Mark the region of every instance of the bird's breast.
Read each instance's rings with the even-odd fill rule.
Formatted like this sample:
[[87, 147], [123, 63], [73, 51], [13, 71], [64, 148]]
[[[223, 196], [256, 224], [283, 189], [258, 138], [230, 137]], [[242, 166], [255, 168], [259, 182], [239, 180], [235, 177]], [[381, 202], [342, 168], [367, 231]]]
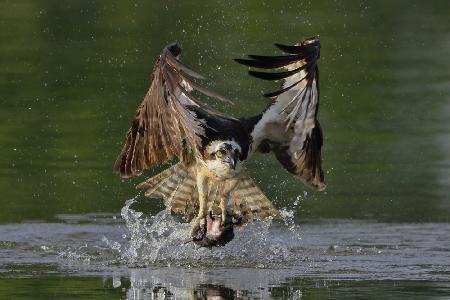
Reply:
[[221, 161], [216, 159], [211, 159], [213, 160], [208, 160], [204, 161], [204, 166], [210, 175], [215, 178], [220, 180], [233, 178], [237, 176], [242, 172], [243, 166], [243, 162], [239, 160], [238, 161], [235, 168], [234, 169], [230, 167], [230, 165]]

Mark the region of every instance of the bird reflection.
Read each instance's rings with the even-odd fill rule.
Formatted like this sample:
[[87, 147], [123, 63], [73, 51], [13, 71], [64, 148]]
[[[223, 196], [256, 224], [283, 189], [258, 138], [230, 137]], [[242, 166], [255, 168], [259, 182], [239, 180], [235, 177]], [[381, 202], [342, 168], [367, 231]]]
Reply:
[[196, 300], [213, 300], [232, 299], [236, 299], [236, 293], [233, 289], [218, 285], [213, 285], [207, 284], [205, 285], [198, 285], [192, 292], [192, 297], [189, 299]]
[[121, 287], [125, 287], [126, 295], [126, 299], [130, 300], [151, 299], [260, 299], [262, 298], [267, 299], [271, 298], [271, 286], [284, 282], [286, 278], [285, 272], [281, 270], [255, 269], [248, 268], [226, 269], [216, 268], [218, 269], [194, 269], [174, 268], [168, 267], [166, 268], [158, 268], [130, 269], [129, 278], [124, 277]]
[[[169, 288], [164, 286], [155, 286], [152, 291], [151, 299], [175, 299], [182, 298], [194, 300], [211, 300], [234, 299], [240, 299], [237, 296], [238, 293], [234, 290], [225, 286], [209, 284], [200, 284], [191, 289], [189, 288], [183, 289], [172, 287]], [[137, 293], [141, 296], [146, 295], [145, 291], [144, 293]], [[128, 295], [137, 295], [135, 291]], [[140, 297], [132, 299], [140, 299]]]

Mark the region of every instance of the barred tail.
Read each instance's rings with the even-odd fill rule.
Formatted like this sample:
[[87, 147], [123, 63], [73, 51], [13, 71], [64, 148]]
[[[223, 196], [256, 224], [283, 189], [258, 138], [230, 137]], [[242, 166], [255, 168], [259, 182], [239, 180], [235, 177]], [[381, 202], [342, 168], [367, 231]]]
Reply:
[[256, 219], [264, 219], [270, 217], [278, 217], [279, 213], [278, 211], [264, 193], [259, 188], [249, 176], [243, 176], [236, 187], [232, 192], [230, 196], [234, 207], [234, 211], [240, 213], [243, 217], [243, 223]]
[[[199, 207], [198, 194], [196, 183], [196, 171], [194, 166], [186, 166], [183, 162], [179, 162], [168, 169], [154, 176], [139, 184], [137, 188], [146, 190], [145, 196], [152, 198], [163, 198], [165, 206], [170, 208], [174, 213], [185, 215], [188, 220], [192, 219], [197, 215]], [[232, 206], [235, 213], [239, 213], [243, 218], [243, 224], [252, 220], [278, 216], [278, 212], [271, 202], [257, 186], [249, 176], [245, 175], [240, 178], [235, 189], [231, 192], [229, 201]], [[210, 181], [208, 195], [208, 206], [213, 205], [218, 205], [220, 200], [220, 196], [224, 187], [223, 182]]]
[[146, 190], [145, 196], [152, 198], [163, 198], [165, 206], [171, 208], [172, 211], [176, 213], [185, 215], [189, 219], [193, 218], [196, 214], [198, 210], [198, 194], [196, 186], [195, 171], [195, 167], [186, 166], [183, 162], [179, 162], [168, 169], [156, 175], [137, 185], [137, 188]]

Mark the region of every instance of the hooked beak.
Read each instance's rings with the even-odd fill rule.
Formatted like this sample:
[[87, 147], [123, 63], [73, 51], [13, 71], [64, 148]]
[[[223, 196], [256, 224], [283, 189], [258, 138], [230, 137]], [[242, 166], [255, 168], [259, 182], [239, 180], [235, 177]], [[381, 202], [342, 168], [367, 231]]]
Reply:
[[228, 163], [233, 170], [236, 168], [237, 160], [236, 158], [232, 157], [231, 158], [226, 160], [225, 162]]
[[231, 156], [230, 166], [231, 165], [234, 171], [234, 168], [235, 170], [237, 164], [238, 158], [238, 152], [234, 152]]
[[236, 167], [238, 162], [239, 156], [239, 152], [237, 151], [235, 151], [231, 153], [230, 154], [223, 158], [221, 158], [222, 163], [225, 163], [228, 164], [234, 171]]
[[232, 158], [231, 165], [233, 169], [234, 170], [235, 170], [237, 161], [235, 158]]

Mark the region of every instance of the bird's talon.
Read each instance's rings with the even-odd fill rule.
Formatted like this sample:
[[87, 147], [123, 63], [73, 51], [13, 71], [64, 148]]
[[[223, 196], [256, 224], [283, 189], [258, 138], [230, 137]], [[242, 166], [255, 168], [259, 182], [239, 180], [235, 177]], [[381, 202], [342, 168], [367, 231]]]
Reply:
[[243, 221], [243, 215], [239, 211], [237, 212], [233, 212], [235, 213], [231, 214], [231, 221], [233, 225], [240, 225]]
[[197, 217], [193, 223], [192, 225], [191, 232], [191, 237], [196, 238], [201, 238], [200, 235], [204, 235], [206, 232], [206, 219], [202, 217]]
[[232, 224], [235, 225], [240, 225], [242, 222], [243, 218], [242, 216], [234, 217], [233, 215], [232, 220]]

